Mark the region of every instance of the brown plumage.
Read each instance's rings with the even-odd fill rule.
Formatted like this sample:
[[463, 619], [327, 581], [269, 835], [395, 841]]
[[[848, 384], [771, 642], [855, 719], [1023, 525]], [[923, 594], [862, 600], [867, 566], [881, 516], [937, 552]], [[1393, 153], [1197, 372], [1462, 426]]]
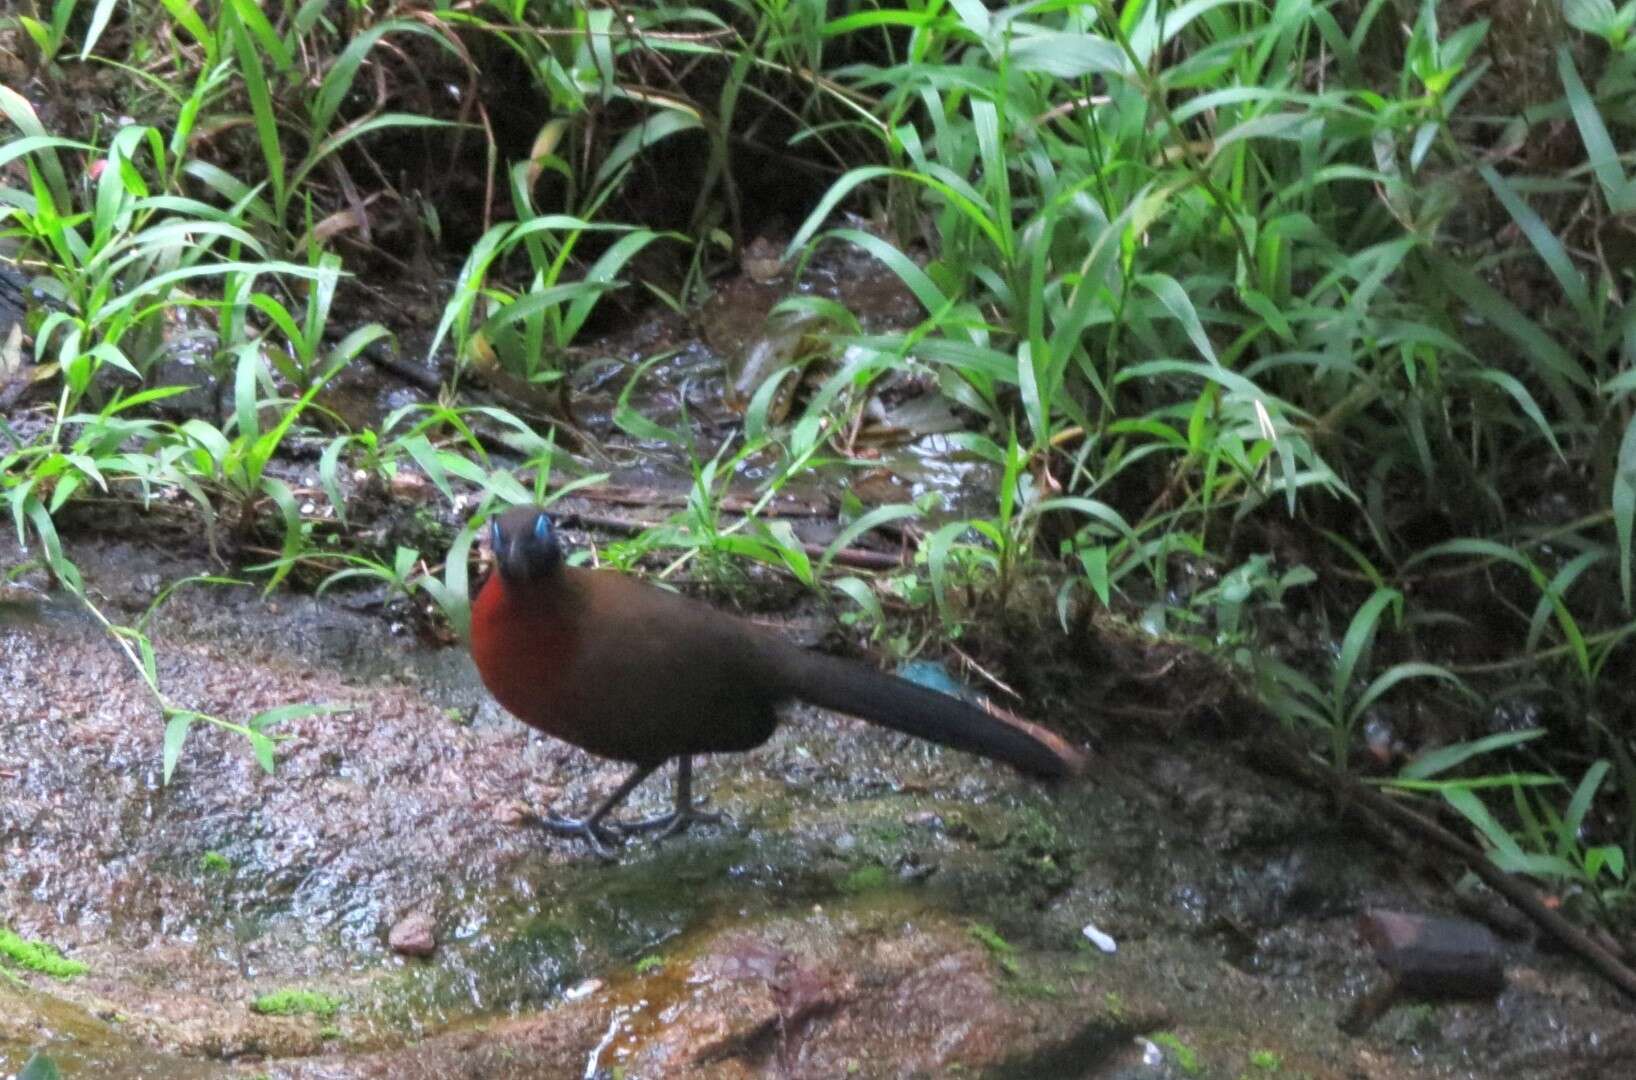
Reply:
[[472, 603], [471, 648], [484, 683], [504, 707], [529, 725], [600, 756], [632, 762], [637, 769], [587, 820], [545, 819], [555, 831], [584, 836], [598, 853], [607, 854], [603, 819], [641, 780], [671, 758], [679, 759], [676, 808], [670, 814], [613, 828], [678, 830], [700, 817], [691, 800], [691, 758], [698, 754], [749, 750], [766, 741], [777, 727], [779, 706], [796, 699], [1008, 764], [1047, 779], [1079, 775], [1085, 756], [1060, 737], [1032, 724], [995, 717], [965, 702], [853, 662], [800, 648], [733, 615], [619, 574], [566, 566], [551, 518], [541, 510], [520, 507], [490, 522], [490, 542], [497, 565]]

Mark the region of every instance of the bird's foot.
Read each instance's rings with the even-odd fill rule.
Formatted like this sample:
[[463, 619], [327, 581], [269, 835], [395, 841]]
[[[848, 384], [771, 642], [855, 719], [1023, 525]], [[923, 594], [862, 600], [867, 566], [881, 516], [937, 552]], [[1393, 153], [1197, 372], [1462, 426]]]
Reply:
[[614, 847], [620, 842], [618, 837], [608, 831], [606, 827], [592, 819], [563, 817], [554, 813], [548, 813], [543, 815], [529, 815], [528, 822], [554, 835], [573, 838], [582, 838], [597, 857], [610, 861], [616, 858]]
[[623, 835], [633, 835], [641, 833], [652, 833], [655, 839], [663, 839], [682, 833], [695, 824], [721, 824], [726, 820], [724, 814], [703, 811], [694, 806], [684, 811], [674, 811], [632, 821], [611, 821], [608, 826]]

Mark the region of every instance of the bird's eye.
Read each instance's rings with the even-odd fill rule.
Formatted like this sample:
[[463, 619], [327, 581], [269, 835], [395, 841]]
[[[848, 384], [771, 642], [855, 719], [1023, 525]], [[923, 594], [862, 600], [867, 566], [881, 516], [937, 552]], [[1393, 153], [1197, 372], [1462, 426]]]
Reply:
[[498, 553], [502, 546], [502, 530], [500, 520], [496, 517], [489, 522], [489, 536], [491, 549]]
[[549, 518], [543, 513], [536, 517], [534, 528], [534, 538], [539, 542], [544, 543], [549, 537], [551, 526]]

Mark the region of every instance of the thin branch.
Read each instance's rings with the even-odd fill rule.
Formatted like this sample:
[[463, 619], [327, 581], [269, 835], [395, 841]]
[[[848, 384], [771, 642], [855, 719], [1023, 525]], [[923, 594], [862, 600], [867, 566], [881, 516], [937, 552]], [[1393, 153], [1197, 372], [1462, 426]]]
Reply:
[[1472, 872], [1553, 937], [1580, 956], [1626, 994], [1636, 997], [1636, 973], [1601, 943], [1546, 905], [1524, 880], [1502, 870], [1491, 861], [1482, 850], [1401, 801], [1390, 798], [1342, 772], [1319, 763], [1294, 750], [1277, 737], [1268, 737], [1257, 743], [1256, 754], [1271, 761], [1278, 773], [1293, 774], [1313, 789], [1333, 795], [1426, 840], [1463, 861]]

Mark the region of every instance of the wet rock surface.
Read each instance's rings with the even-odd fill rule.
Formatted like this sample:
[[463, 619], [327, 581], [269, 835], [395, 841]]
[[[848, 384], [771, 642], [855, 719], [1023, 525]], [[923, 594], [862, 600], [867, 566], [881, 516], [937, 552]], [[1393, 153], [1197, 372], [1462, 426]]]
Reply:
[[[425, 647], [342, 601], [200, 585], [178, 591], [153, 618], [160, 682], [175, 701], [234, 719], [294, 701], [341, 708], [280, 726], [277, 775], [264, 774], [241, 737], [202, 726], [191, 734], [171, 784], [161, 784], [162, 723], [146, 690], [108, 635], [77, 608], [45, 595], [0, 605], [0, 923], [89, 965], [69, 981], [7, 968], [0, 980], [0, 1076], [45, 1047], [69, 1076], [478, 1077], [888, 1077], [1441, 1076], [1636, 1076], [1636, 1030], [1625, 1002], [1572, 961], [1503, 941], [1506, 987], [1494, 1001], [1400, 1002], [1361, 1037], [1342, 1035], [1335, 1024], [1379, 971], [1356, 927], [1366, 909], [1447, 912], [1447, 899], [1409, 866], [1333, 823], [1319, 799], [1243, 769], [1223, 745], [1134, 741], [1108, 746], [1088, 784], [1049, 791], [979, 762], [833, 716], [800, 712], [760, 751], [704, 763], [699, 783], [730, 822], [659, 844], [630, 843], [615, 866], [516, 823], [519, 808], [581, 809], [616, 786], [623, 770], [531, 733], [495, 710], [460, 650]], [[140, 547], [83, 543], [71, 553], [111, 618], [132, 621], [162, 583], [205, 568]], [[267, 996], [334, 1003], [330, 1010], [257, 1011]], [[660, 810], [668, 784], [642, 789], [632, 812]], [[1093, 947], [1085, 926], [1112, 937], [1115, 953]]]

